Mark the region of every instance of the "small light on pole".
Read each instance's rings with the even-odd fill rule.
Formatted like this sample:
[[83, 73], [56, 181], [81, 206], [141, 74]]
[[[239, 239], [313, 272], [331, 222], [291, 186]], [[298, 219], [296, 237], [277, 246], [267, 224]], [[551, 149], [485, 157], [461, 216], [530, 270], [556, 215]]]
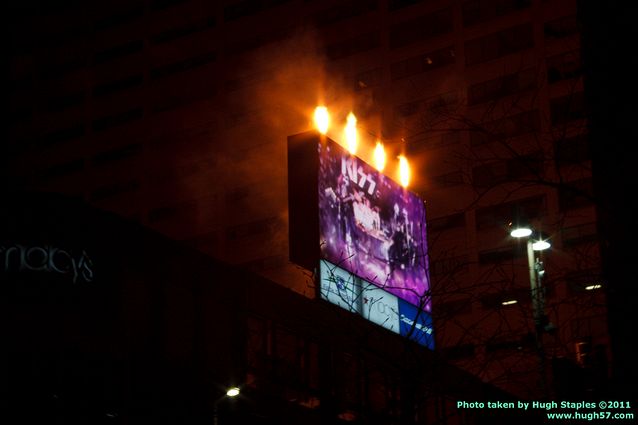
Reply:
[[240, 389], [237, 387], [232, 387], [227, 390], [226, 395], [229, 397], [235, 397], [240, 394]]
[[240, 394], [240, 387], [231, 387], [226, 390], [226, 393], [213, 402], [213, 424], [218, 425], [219, 421], [218, 416], [218, 404], [222, 401], [228, 398], [232, 399], [236, 397]]
[[[527, 238], [526, 242], [531, 293], [533, 314], [536, 330], [536, 341], [540, 364], [541, 383], [543, 391], [546, 391], [545, 372], [545, 358], [542, 337], [542, 333], [552, 324], [546, 324], [544, 292], [543, 293], [542, 282], [545, 272], [542, 262], [535, 257], [534, 251], [540, 251], [548, 249], [551, 245], [548, 240], [541, 237], [540, 234], [536, 235], [532, 229], [527, 223], [515, 225], [510, 222], [510, 236], [517, 238]], [[538, 236], [537, 240], [533, 240], [533, 236]]]
[[530, 236], [532, 234], [532, 230], [530, 228], [526, 227], [518, 227], [511, 230], [510, 235], [513, 237], [518, 238]]
[[535, 251], [540, 251], [545, 250], [551, 247], [551, 244], [546, 240], [539, 240], [532, 243], [532, 249]]

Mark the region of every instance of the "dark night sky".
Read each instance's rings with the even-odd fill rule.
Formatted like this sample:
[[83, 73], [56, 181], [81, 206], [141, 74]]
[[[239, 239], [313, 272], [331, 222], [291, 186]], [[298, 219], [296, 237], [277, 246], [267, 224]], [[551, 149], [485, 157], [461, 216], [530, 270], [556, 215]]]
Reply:
[[590, 126], [592, 138], [594, 184], [597, 194], [602, 198], [600, 213], [601, 228], [606, 239], [603, 248], [604, 269], [610, 283], [608, 291], [610, 330], [616, 365], [614, 389], [620, 394], [636, 394], [635, 383], [638, 378], [635, 349], [633, 345], [636, 340], [636, 326], [628, 325], [636, 322], [634, 302], [638, 293], [635, 283], [635, 242], [637, 238], [635, 226], [626, 226], [635, 220], [638, 210], [635, 194], [638, 186], [636, 176], [636, 160], [631, 147], [638, 139], [638, 133], [635, 121], [638, 110], [636, 106], [637, 90], [634, 82], [638, 61], [634, 52], [637, 38], [635, 10], [625, 2], [592, 2], [582, 1], [583, 39], [585, 70], [585, 87], [591, 115]]

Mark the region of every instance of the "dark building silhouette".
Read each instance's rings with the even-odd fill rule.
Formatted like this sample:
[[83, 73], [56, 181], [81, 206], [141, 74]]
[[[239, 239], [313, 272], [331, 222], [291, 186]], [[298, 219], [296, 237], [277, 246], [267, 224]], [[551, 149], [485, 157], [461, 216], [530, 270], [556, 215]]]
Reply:
[[[457, 400], [514, 400], [508, 394], [443, 361], [433, 353], [328, 304], [317, 303], [265, 279], [215, 260], [129, 221], [66, 198], [47, 194], [27, 193], [6, 198], [0, 210], [3, 304], [7, 325], [6, 346], [8, 402], [2, 415], [8, 423], [121, 423], [126, 424], [211, 423], [216, 410], [218, 423], [341, 423], [352, 421], [363, 423], [480, 423], [486, 416], [490, 421], [511, 420], [509, 413], [456, 409]], [[236, 399], [224, 398], [225, 389], [236, 384], [242, 391]]]
[[[0, 156], [2, 189], [56, 192], [134, 221], [204, 255], [249, 271], [313, 300], [316, 295], [311, 272], [289, 262], [286, 137], [309, 129], [313, 107], [323, 102], [334, 115], [331, 137], [340, 142], [342, 121], [351, 109], [359, 117], [363, 160], [376, 136], [384, 140], [390, 157], [388, 173], [392, 178], [395, 156], [404, 152], [413, 166], [413, 189], [426, 200], [437, 354], [474, 375], [520, 397], [538, 399], [563, 394], [598, 395], [611, 362], [605, 295], [608, 280], [621, 281], [626, 269], [609, 262], [613, 277], [602, 273], [598, 224], [600, 211], [593, 195], [592, 156], [600, 157], [589, 137], [582, 59], [581, 26], [575, 0], [442, 0], [254, 1], [146, 0], [142, 1], [72, 2], [27, 1], [9, 5], [9, 134]], [[552, 241], [552, 249], [540, 255], [545, 267], [544, 293], [547, 332], [542, 332], [542, 362], [537, 351], [525, 245], [509, 237], [508, 223], [524, 215]], [[150, 314], [172, 316], [158, 301]], [[618, 341], [621, 363], [633, 367]], [[296, 298], [293, 304], [314, 305], [308, 299]], [[612, 294], [621, 309], [623, 292]], [[602, 120], [598, 132], [604, 132], [609, 121]], [[561, 379], [574, 372], [579, 379]], [[149, 290], [148, 297], [163, 297]]]

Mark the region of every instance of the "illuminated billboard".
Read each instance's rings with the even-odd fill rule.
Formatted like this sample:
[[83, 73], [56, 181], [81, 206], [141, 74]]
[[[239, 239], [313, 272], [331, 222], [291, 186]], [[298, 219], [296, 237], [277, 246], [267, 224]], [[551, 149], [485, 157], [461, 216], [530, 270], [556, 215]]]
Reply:
[[426, 238], [425, 207], [421, 199], [343, 148], [328, 138], [318, 144], [318, 190], [320, 257], [356, 275], [395, 296], [427, 311], [431, 311], [429, 292], [429, 280]]
[[434, 350], [426, 237], [425, 206], [421, 199], [343, 148], [325, 136], [315, 132], [306, 132], [288, 137], [288, 191], [289, 255], [291, 261], [309, 270], [315, 270], [319, 261], [318, 295], [325, 300], [387, 329]]
[[430, 349], [434, 349], [434, 338], [432, 328], [432, 319], [430, 314], [384, 290], [325, 260], [320, 261], [320, 296], [327, 301], [353, 313], [358, 314], [372, 322], [418, 343]]

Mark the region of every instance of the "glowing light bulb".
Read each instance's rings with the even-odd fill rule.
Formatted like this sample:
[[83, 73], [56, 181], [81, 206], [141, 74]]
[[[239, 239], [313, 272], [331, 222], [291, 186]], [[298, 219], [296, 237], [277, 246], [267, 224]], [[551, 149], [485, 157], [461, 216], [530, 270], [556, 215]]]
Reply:
[[405, 156], [399, 156], [399, 176], [400, 182], [402, 186], [407, 188], [409, 184], [410, 180], [410, 169], [408, 161]]
[[384, 168], [386, 163], [386, 155], [383, 144], [379, 141], [377, 141], [373, 156], [374, 156], [374, 160], [375, 166], [379, 171], [383, 171]]
[[356, 129], [357, 120], [354, 114], [352, 112], [348, 115], [345, 129], [345, 133], [347, 148], [350, 153], [354, 155], [357, 149], [357, 127]]
[[314, 113], [314, 122], [317, 130], [322, 134], [326, 135], [329, 127], [330, 119], [329, 115], [328, 110], [325, 106], [316, 106]]

